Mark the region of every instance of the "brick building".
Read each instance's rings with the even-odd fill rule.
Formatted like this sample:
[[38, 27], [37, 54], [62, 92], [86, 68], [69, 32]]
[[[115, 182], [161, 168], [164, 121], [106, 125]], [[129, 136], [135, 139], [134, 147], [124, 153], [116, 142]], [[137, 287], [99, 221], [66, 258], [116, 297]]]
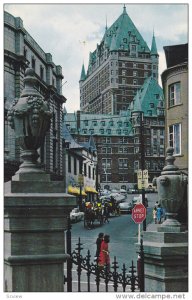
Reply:
[[[96, 114], [86, 113], [79, 111], [75, 113], [64, 113], [64, 123], [68, 128], [70, 132], [77, 142], [87, 142], [91, 133], [96, 143], [98, 159], [97, 173], [101, 188], [119, 189], [122, 188], [127, 189], [133, 186], [137, 181], [137, 172], [141, 167], [141, 160], [144, 159], [144, 168], [148, 170], [150, 183], [156, 175], [158, 177], [164, 165], [164, 130], [165, 126], [164, 113], [164, 102], [163, 91], [156, 81], [153, 77], [149, 77], [145, 81], [141, 88], [137, 93], [130, 105], [128, 110], [119, 112], [121, 114]], [[142, 143], [144, 152], [141, 154], [141, 147]], [[143, 121], [141, 123], [141, 116]]]
[[66, 100], [62, 93], [62, 80], [63, 78], [61, 66], [54, 64], [51, 53], [45, 53], [37, 43], [24, 28], [22, 19], [18, 17], [15, 17], [4, 11], [4, 103], [5, 119], [4, 123], [5, 131], [4, 141], [5, 151], [5, 180], [9, 180], [20, 164], [20, 147], [16, 144], [13, 131], [8, 124], [7, 119], [7, 112], [15, 98], [19, 98], [24, 85], [23, 84], [24, 72], [27, 67], [32, 67], [35, 71], [36, 76], [38, 83], [36, 88], [48, 102], [50, 110], [53, 114], [50, 129], [46, 136], [44, 147], [40, 149], [40, 160], [47, 172], [52, 174], [56, 178], [62, 178], [63, 174], [62, 159], [62, 106]]
[[123, 12], [115, 22], [108, 28], [106, 27], [103, 38], [94, 51], [89, 56], [88, 70], [86, 72], [83, 64], [79, 83], [80, 87], [80, 110], [84, 112], [88, 112], [96, 114], [119, 114], [121, 110], [128, 110], [130, 104], [137, 92], [143, 84], [146, 78], [151, 76], [158, 81], [158, 72], [159, 56], [157, 50], [155, 37], [153, 33], [152, 40], [151, 49], [150, 49], [127, 13], [124, 5]]

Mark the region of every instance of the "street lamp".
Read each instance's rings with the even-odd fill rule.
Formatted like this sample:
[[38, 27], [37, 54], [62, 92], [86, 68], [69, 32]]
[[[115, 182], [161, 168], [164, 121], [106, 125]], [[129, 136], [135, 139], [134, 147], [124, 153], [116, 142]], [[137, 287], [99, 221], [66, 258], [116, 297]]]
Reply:
[[[140, 112], [140, 118], [139, 116], [140, 122], [140, 152], [141, 158], [140, 156], [141, 162], [142, 179], [142, 182], [143, 184], [144, 179], [143, 172], [145, 168], [145, 160], [144, 143], [144, 132], [143, 123], [144, 125], [143, 116], [143, 112]], [[146, 206], [145, 195], [145, 189], [143, 185], [142, 183], [142, 185], [142, 203], [145, 207]], [[145, 220], [143, 222], [143, 231], [146, 231], [146, 217]]]

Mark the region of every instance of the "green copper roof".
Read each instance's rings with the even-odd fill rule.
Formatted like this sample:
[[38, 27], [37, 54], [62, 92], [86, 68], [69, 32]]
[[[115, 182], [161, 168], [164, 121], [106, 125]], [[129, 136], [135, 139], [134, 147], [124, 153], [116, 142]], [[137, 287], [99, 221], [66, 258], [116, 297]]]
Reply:
[[124, 5], [123, 12], [120, 16], [112, 25], [112, 26], [107, 29], [105, 33], [102, 41], [109, 47], [110, 51], [118, 50], [122, 49], [127, 50], [129, 50], [130, 44], [131, 43], [137, 44], [138, 46], [138, 51], [141, 52], [150, 52], [150, 50], [147, 45], [146, 43], [137, 29], [129, 16], [128, 15], [125, 7]]
[[155, 37], [153, 32], [152, 44], [151, 49], [151, 55], [158, 55], [156, 44], [156, 42]]
[[82, 67], [80, 79], [80, 81], [84, 81], [86, 78], [86, 76], [84, 64], [83, 63]]
[[[123, 136], [131, 136], [133, 135], [132, 126], [130, 119], [130, 112], [128, 111], [124, 111], [122, 116], [116, 115], [108, 115], [100, 114], [98, 115], [86, 113], [81, 113], [81, 117], [80, 128], [79, 134], [84, 135], [101, 135], [118, 136], [116, 135]], [[70, 113], [68, 113], [64, 118], [64, 123], [69, 125], [70, 127], [71, 133], [77, 133], [77, 128], [75, 120], [76, 119], [74, 114]]]
[[[158, 109], [160, 101], [164, 102], [164, 97], [162, 88], [158, 85], [157, 81], [152, 77], [148, 77], [145, 81], [143, 85], [134, 98], [133, 103], [132, 111], [142, 111], [144, 112], [144, 116], [149, 116], [149, 115], [153, 116], [157, 116]], [[164, 104], [163, 104], [162, 108], [164, 108]]]

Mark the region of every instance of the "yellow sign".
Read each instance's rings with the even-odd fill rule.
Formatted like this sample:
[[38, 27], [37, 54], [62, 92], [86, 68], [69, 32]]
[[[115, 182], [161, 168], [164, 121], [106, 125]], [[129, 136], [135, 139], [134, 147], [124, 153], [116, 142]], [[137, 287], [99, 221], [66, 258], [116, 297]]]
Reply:
[[148, 181], [148, 170], [143, 170], [143, 179], [147, 179]]
[[137, 174], [138, 188], [138, 189], [147, 188], [148, 186], [148, 170], [145, 170], [141, 171], [143, 170], [138, 170]]

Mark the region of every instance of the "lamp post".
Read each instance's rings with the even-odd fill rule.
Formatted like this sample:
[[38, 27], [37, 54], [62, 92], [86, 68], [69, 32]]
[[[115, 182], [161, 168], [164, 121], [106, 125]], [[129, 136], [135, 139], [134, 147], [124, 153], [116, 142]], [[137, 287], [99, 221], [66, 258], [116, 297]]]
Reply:
[[[143, 172], [145, 168], [145, 160], [144, 143], [144, 133], [143, 122], [144, 124], [143, 117], [143, 112], [140, 112], [140, 118], [139, 116], [140, 124], [140, 148], [141, 162], [142, 178], [142, 182], [144, 181], [143, 174]], [[142, 203], [145, 207], [146, 206], [145, 195], [145, 189], [143, 185], [142, 186]], [[143, 231], [146, 231], [146, 217], [145, 220], [143, 222]]]
[[81, 162], [82, 165], [80, 169], [81, 171], [81, 172], [78, 177], [79, 189], [80, 189], [79, 200], [79, 210], [82, 211], [83, 211], [82, 202], [82, 187], [84, 184], [84, 173], [82, 169], [83, 167], [83, 163]]

